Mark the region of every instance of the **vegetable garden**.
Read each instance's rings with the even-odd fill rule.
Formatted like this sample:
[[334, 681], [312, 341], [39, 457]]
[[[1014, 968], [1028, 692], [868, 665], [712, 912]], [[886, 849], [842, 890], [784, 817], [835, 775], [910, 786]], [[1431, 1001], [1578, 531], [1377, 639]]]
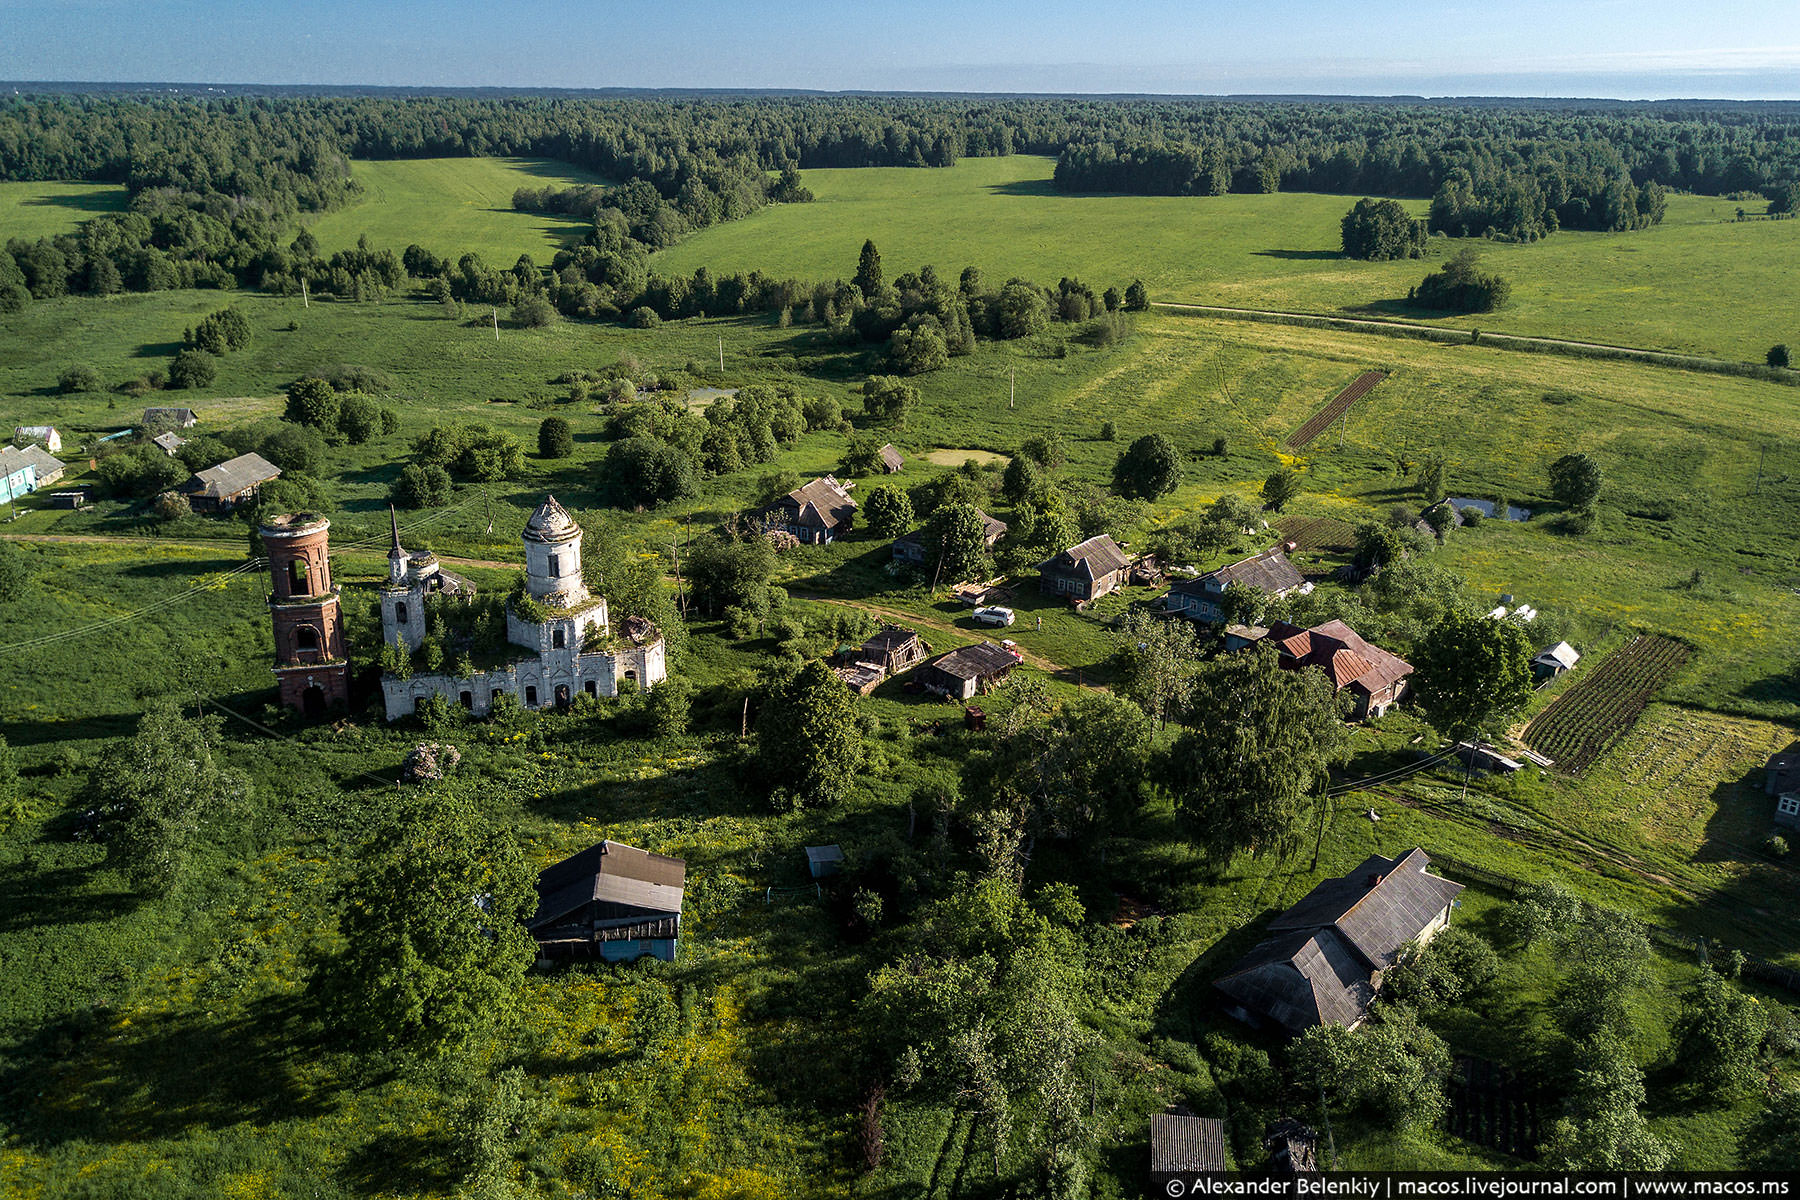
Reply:
[[1307, 445], [1349, 409], [1352, 404], [1368, 394], [1387, 377], [1386, 371], [1368, 371], [1360, 376], [1325, 407], [1306, 421], [1288, 440], [1287, 445], [1293, 449], [1299, 449]]
[[1655, 635], [1640, 635], [1606, 657], [1594, 670], [1551, 703], [1528, 724], [1522, 737], [1526, 744], [1550, 758], [1560, 770], [1573, 774], [1586, 769], [1628, 732], [1659, 689], [1685, 664], [1691, 652], [1686, 643]]

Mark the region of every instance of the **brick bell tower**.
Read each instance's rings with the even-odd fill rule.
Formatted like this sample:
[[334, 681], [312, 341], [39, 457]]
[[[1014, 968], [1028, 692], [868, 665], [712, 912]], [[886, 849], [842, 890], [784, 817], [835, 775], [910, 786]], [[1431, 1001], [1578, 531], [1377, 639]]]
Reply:
[[332, 587], [328, 557], [328, 521], [315, 513], [278, 515], [261, 525], [260, 534], [270, 563], [272, 586], [269, 604], [274, 630], [276, 674], [281, 703], [311, 716], [321, 716], [333, 708], [347, 708], [349, 699], [349, 671], [338, 592]]

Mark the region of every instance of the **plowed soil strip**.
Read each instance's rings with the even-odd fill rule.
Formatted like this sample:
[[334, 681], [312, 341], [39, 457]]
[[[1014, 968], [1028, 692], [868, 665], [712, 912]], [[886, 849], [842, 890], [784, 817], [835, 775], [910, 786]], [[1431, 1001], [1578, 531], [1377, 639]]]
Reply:
[[1291, 449], [1301, 449], [1326, 429], [1356, 401], [1367, 395], [1377, 385], [1386, 378], [1386, 371], [1369, 371], [1360, 376], [1324, 408], [1314, 415], [1288, 439], [1287, 444]]

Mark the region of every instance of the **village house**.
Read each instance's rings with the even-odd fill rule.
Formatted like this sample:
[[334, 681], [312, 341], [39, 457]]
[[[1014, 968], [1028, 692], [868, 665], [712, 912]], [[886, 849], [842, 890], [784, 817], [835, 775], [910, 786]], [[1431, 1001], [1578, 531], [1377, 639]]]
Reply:
[[1413, 666], [1389, 652], [1365, 641], [1340, 619], [1307, 629], [1277, 620], [1269, 628], [1233, 626], [1228, 642], [1241, 646], [1272, 644], [1278, 648], [1281, 668], [1293, 670], [1315, 667], [1321, 670], [1338, 693], [1348, 691], [1353, 699], [1352, 717], [1357, 720], [1380, 717], [1404, 696]]
[[1221, 1119], [1172, 1114], [1152, 1114], [1150, 1118], [1150, 1169], [1159, 1193], [1166, 1192], [1167, 1176], [1186, 1176], [1198, 1172], [1217, 1172], [1226, 1170], [1224, 1124]]
[[904, 459], [893, 443], [887, 443], [878, 449], [877, 454], [882, 464], [884, 473], [891, 474], [900, 473], [904, 464]]
[[37, 483], [35, 462], [18, 449], [10, 445], [0, 446], [0, 503], [16, 500], [36, 489]]
[[537, 881], [538, 907], [525, 926], [538, 945], [540, 960], [595, 958], [615, 962], [650, 957], [672, 962], [678, 951], [685, 878], [685, 861], [606, 840], [543, 870]]
[[[921, 567], [930, 566], [930, 557], [925, 549], [924, 528], [901, 535], [892, 545], [892, 555], [895, 560]], [[1007, 532], [1008, 525], [977, 508], [984, 525], [984, 545], [991, 551]]]
[[39, 443], [52, 454], [62, 451], [62, 440], [59, 432], [54, 426], [17, 426], [14, 432], [14, 441], [22, 445], [28, 443]]
[[195, 512], [229, 512], [242, 504], [254, 499], [259, 489], [280, 476], [281, 470], [256, 453], [248, 453], [196, 473], [175, 490], [180, 494], [186, 496]]
[[1087, 603], [1105, 596], [1124, 582], [1129, 566], [1125, 553], [1109, 535], [1101, 534], [1079, 543], [1039, 564], [1042, 591], [1051, 595], [1065, 597], [1077, 603]]
[[140, 428], [190, 428], [198, 423], [198, 418], [192, 409], [181, 407], [151, 407], [144, 410]]
[[66, 471], [66, 464], [39, 444], [33, 443], [18, 448], [6, 447], [16, 456], [16, 460], [29, 464], [33, 469], [33, 481], [29, 490], [34, 490], [48, 486], [58, 481]]
[[770, 528], [787, 532], [804, 544], [828, 544], [850, 529], [857, 505], [834, 477], [826, 476], [813, 480], [778, 500], [764, 512]]
[[[386, 717], [391, 721], [414, 712], [434, 694], [477, 715], [488, 715], [501, 695], [512, 695], [526, 708], [565, 707], [578, 695], [615, 697], [622, 686], [649, 688], [666, 679], [665, 645], [661, 634], [649, 620], [628, 616], [615, 636], [604, 597], [591, 594], [583, 581], [581, 561], [582, 529], [553, 497], [547, 496], [521, 532], [525, 555], [524, 596], [505, 610], [508, 661], [464, 677], [444, 672], [384, 673], [381, 681]], [[383, 642], [415, 652], [427, 636], [429, 601], [472, 597], [474, 586], [444, 570], [432, 554], [409, 554], [401, 544], [393, 513], [388, 579], [381, 591]]]
[[164, 451], [167, 456], [174, 457], [181, 446], [186, 444], [187, 440], [172, 431], [167, 431], [150, 439], [152, 443]]
[[1771, 756], [1766, 766], [1765, 793], [1777, 798], [1774, 819], [1776, 824], [1785, 828], [1800, 828], [1800, 741], [1796, 741]]
[[1260, 592], [1265, 604], [1293, 592], [1310, 590], [1302, 575], [1278, 547], [1172, 586], [1164, 601], [1165, 610], [1172, 614], [1216, 625], [1226, 620], [1225, 596], [1228, 588], [1234, 584]]
[[1004, 681], [1020, 660], [1014, 651], [990, 641], [980, 643], [949, 652], [929, 661], [920, 670], [920, 680], [925, 689], [955, 700], [966, 700]]
[[1213, 985], [1224, 996], [1227, 1013], [1256, 1027], [1274, 1026], [1296, 1035], [1316, 1025], [1331, 1023], [1353, 1029], [1363, 1021], [1380, 986], [1380, 975], [1395, 964], [1403, 946], [1426, 943], [1447, 925], [1463, 886], [1430, 873], [1426, 852], [1417, 848], [1394, 860], [1373, 854], [1349, 875], [1321, 882], [1295, 905], [1269, 923], [1268, 938], [1253, 948]]

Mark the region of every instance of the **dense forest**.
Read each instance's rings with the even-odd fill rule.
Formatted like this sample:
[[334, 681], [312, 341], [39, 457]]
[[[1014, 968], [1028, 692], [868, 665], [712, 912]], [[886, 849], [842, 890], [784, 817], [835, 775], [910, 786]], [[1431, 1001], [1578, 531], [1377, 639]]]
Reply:
[[0, 104], [0, 179], [118, 181], [132, 193], [128, 212], [91, 219], [79, 233], [32, 243], [13, 240], [0, 255], [0, 308], [67, 293], [242, 285], [289, 288], [303, 278], [329, 291], [361, 294], [397, 283], [395, 265], [350, 255], [323, 261], [287, 240], [298, 214], [339, 208], [357, 197], [350, 159], [501, 155], [555, 157], [619, 182], [613, 187], [522, 196], [521, 208], [577, 204], [596, 221], [590, 245], [634, 275], [636, 259], [713, 223], [744, 217], [766, 204], [808, 200], [799, 170], [829, 167], [953, 165], [961, 157], [1032, 153], [1058, 156], [1055, 183], [1065, 190], [1192, 194], [1294, 190], [1433, 197], [1430, 227], [1454, 236], [1490, 234], [1531, 240], [1562, 228], [1627, 230], [1660, 220], [1665, 189], [1769, 197], [1773, 209], [1791, 210], [1800, 180], [1800, 115], [1783, 106], [1595, 106], [1589, 108], [1402, 103], [832, 97], [578, 98], [529, 97], [246, 96], [206, 99], [63, 94], [13, 97]]

